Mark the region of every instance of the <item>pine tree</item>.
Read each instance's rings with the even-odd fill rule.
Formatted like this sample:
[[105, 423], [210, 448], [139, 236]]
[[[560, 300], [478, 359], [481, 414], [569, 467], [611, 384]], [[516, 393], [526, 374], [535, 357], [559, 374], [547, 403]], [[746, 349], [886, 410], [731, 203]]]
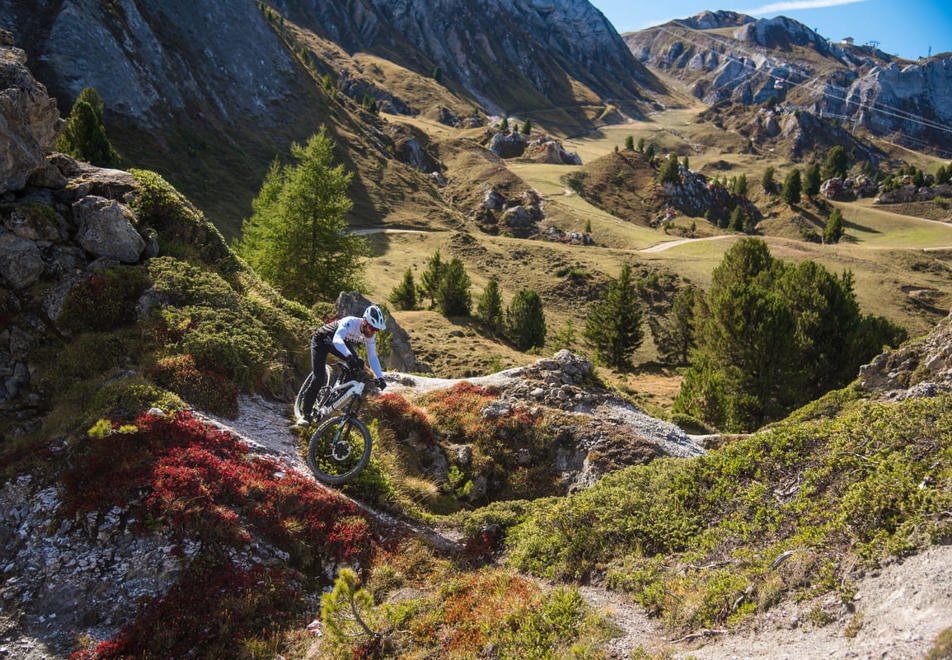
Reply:
[[419, 293], [421, 297], [428, 297], [430, 300], [430, 309], [435, 308], [437, 304], [438, 292], [446, 267], [441, 258], [439, 250], [436, 250], [427, 263], [427, 267], [421, 275], [419, 289]]
[[563, 349], [571, 349], [575, 344], [577, 337], [577, 333], [572, 319], [568, 318], [563, 326], [558, 332], [553, 340], [553, 348], [556, 352]]
[[765, 193], [771, 194], [775, 192], [776, 186], [774, 179], [774, 174], [775, 172], [774, 167], [770, 166], [766, 168], [761, 180], [761, 185]]
[[653, 143], [649, 143], [645, 148], [645, 155], [647, 160], [649, 164], [653, 164], [653, 162], [656, 151], [655, 145]]
[[530, 136], [532, 128], [532, 124], [531, 120], [527, 118], [523, 123], [521, 128], [521, 132], [523, 135]]
[[821, 179], [826, 180], [833, 178], [845, 178], [849, 165], [848, 155], [845, 148], [840, 145], [836, 145], [829, 150], [825, 161], [821, 171]]
[[781, 197], [790, 207], [800, 202], [801, 197], [802, 185], [801, 175], [799, 169], [794, 168], [786, 177], [782, 188]]
[[459, 259], [454, 257], [446, 266], [438, 288], [436, 301], [438, 310], [445, 316], [468, 316], [470, 312], [471, 301], [470, 290], [471, 283], [462, 263]]
[[935, 175], [935, 183], [939, 185], [947, 183], [952, 179], [952, 171], [948, 168], [945, 165], [939, 166]]
[[503, 133], [509, 130], [509, 122], [508, 117], [503, 117], [503, 118], [500, 124], [500, 129]]
[[823, 233], [823, 243], [830, 244], [838, 243], [844, 232], [842, 215], [839, 208], [834, 208], [827, 220]]
[[411, 310], [415, 309], [417, 304], [416, 287], [413, 275], [412, 268], [407, 268], [400, 284], [393, 289], [388, 297], [388, 301], [392, 303], [397, 309], [404, 310]]
[[652, 316], [649, 320], [649, 324], [655, 344], [658, 350], [659, 358], [663, 363], [680, 366], [688, 364], [689, 354], [695, 343], [695, 328], [694, 309], [699, 292], [695, 287], [689, 285], [681, 289], [674, 298], [671, 309], [663, 319], [659, 321]]
[[690, 414], [719, 428], [735, 431], [756, 429], [832, 389], [843, 386], [855, 377], [857, 368], [881, 350], [882, 342], [902, 341], [905, 332], [882, 318], [861, 316], [854, 296], [852, 274], [832, 275], [814, 261], [786, 264], [771, 256], [765, 242], [747, 237], [732, 245], [712, 274], [710, 291], [694, 305], [696, 346], [673, 411]]
[[734, 209], [730, 217], [729, 224], [730, 229], [740, 232], [744, 230], [746, 215], [741, 207], [737, 205]]
[[324, 629], [330, 637], [340, 644], [350, 644], [379, 638], [380, 634], [371, 628], [376, 622], [373, 598], [365, 589], [360, 588], [357, 576], [353, 569], [344, 566], [340, 571], [332, 592], [321, 594], [321, 618]]
[[[645, 146], [645, 142], [644, 138], [639, 138], [638, 142], [637, 143], [637, 151], [643, 153], [644, 151]], [[626, 147], [627, 145], [628, 144], [626, 140]]]
[[291, 152], [298, 164], [282, 166], [276, 159], [265, 177], [260, 193], [252, 202], [253, 215], [244, 221], [238, 251], [264, 279], [276, 287], [283, 295], [309, 305], [322, 300], [334, 300], [340, 291], [358, 289], [361, 284], [364, 258], [370, 252], [363, 237], [352, 233], [344, 217], [353, 205], [346, 192], [352, 175], [344, 171], [343, 165], [333, 166], [333, 144], [323, 128], [304, 145], [292, 144]]
[[494, 278], [490, 278], [479, 300], [477, 307], [477, 316], [483, 328], [487, 331], [495, 335], [501, 334], [505, 331], [502, 301], [498, 281]]
[[546, 331], [544, 312], [541, 299], [536, 291], [529, 289], [521, 289], [513, 298], [506, 312], [506, 323], [508, 336], [517, 349], [524, 351], [534, 347], [542, 347], [545, 341]]
[[83, 89], [73, 106], [71, 112], [64, 125], [63, 131], [57, 140], [56, 147], [58, 151], [100, 167], [117, 167], [120, 163], [120, 157], [107, 138], [104, 125], [104, 104], [94, 88], [88, 87]]
[[668, 154], [668, 156], [661, 168], [660, 167], [658, 178], [660, 183], [671, 183], [675, 184], [680, 183], [680, 167], [677, 157], [674, 153]]
[[641, 345], [644, 336], [641, 305], [633, 286], [630, 266], [626, 265], [622, 268], [619, 278], [611, 283], [603, 300], [590, 305], [583, 332], [583, 337], [586, 344], [594, 352], [597, 359], [614, 368], [619, 368], [630, 365], [631, 354]]
[[742, 174], [735, 180], [734, 190], [734, 194], [741, 197], [746, 197], [748, 192], [748, 183], [746, 174]]
[[804, 192], [807, 196], [812, 198], [819, 194], [821, 182], [820, 167], [818, 163], [814, 162], [807, 168], [805, 173], [804, 188]]
[[[634, 150], [634, 140], [633, 136], [629, 135], [625, 137], [625, 150]], [[643, 140], [638, 144], [643, 145]]]

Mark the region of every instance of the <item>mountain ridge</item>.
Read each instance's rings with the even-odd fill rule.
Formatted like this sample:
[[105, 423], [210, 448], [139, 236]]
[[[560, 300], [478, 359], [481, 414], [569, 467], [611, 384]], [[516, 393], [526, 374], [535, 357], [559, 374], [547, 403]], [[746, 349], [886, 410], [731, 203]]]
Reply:
[[947, 128], [952, 122], [949, 100], [952, 96], [952, 53], [910, 63], [871, 47], [834, 43], [801, 23], [783, 16], [767, 19], [756, 19], [731, 12], [708, 12], [623, 36], [638, 60], [685, 83], [693, 95], [710, 105], [727, 99], [748, 104], [762, 104], [772, 97], [822, 116], [836, 117], [867, 129], [874, 136], [890, 138], [918, 149], [936, 147], [952, 153], [952, 132]]

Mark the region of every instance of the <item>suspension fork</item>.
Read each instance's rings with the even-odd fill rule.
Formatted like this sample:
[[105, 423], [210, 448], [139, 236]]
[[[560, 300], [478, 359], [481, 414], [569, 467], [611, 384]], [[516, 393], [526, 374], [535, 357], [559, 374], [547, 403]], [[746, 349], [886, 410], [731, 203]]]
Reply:
[[333, 443], [338, 442], [342, 436], [346, 438], [353, 419], [357, 414], [363, 401], [363, 395], [351, 398], [344, 412], [345, 420], [338, 428], [334, 436]]

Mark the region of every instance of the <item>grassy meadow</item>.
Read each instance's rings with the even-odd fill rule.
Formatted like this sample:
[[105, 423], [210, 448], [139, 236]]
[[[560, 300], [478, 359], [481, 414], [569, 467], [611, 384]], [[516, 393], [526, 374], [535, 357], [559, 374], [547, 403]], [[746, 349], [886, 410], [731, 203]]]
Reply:
[[[371, 299], [384, 300], [409, 267], [418, 279], [430, 255], [438, 248], [445, 257], [461, 257], [472, 281], [473, 309], [490, 276], [500, 281], [504, 305], [521, 287], [535, 288], [543, 297], [549, 336], [543, 354], [552, 352], [555, 335], [570, 319], [577, 333], [574, 349], [586, 352], [580, 337], [591, 292], [566, 289], [558, 274], [568, 268], [587, 276], [592, 287], [616, 277], [625, 263], [649, 272], [669, 273], [706, 289], [713, 269], [740, 234], [719, 229], [706, 220], [678, 215], [667, 230], [617, 217], [580, 197], [568, 185], [567, 178], [598, 158], [624, 148], [626, 137], [654, 144], [660, 156], [671, 150], [689, 159], [691, 168], [722, 179], [747, 174], [750, 198], [764, 215], [757, 229], [775, 257], [788, 261], [814, 260], [835, 273], [851, 270], [862, 312], [881, 315], [906, 327], [912, 338], [925, 333], [952, 308], [952, 249], [952, 224], [920, 216], [939, 215], [931, 205], [924, 209], [872, 205], [872, 199], [833, 203], [805, 198], [793, 208], [759, 187], [765, 168], [774, 167], [778, 186], [793, 166], [803, 171], [809, 163], [794, 163], [778, 152], [743, 153], [741, 138], [696, 118], [702, 107], [686, 104], [637, 121], [602, 127], [591, 135], [563, 138], [562, 147], [581, 156], [583, 167], [532, 162], [520, 159], [486, 161], [456, 147], [444, 153], [443, 145], [460, 137], [478, 141], [484, 129], [457, 131], [423, 116], [399, 119], [433, 136], [442, 153], [452, 154], [447, 175], [453, 199], [465, 199], [461, 212], [481, 201], [480, 188], [490, 182], [511, 196], [531, 188], [541, 196], [546, 217], [542, 225], [552, 224], [565, 231], [582, 231], [589, 224], [596, 246], [575, 246], [489, 235], [462, 219], [460, 224], [411, 233], [384, 233], [372, 235], [373, 256], [368, 263], [367, 282]], [[487, 365], [506, 366], [535, 359], [478, 333], [469, 319], [446, 319], [434, 313], [396, 312], [396, 318], [410, 333], [416, 350], [429, 357], [436, 372], [446, 376], [470, 375]], [[668, 408], [681, 376], [659, 366], [649, 332], [644, 343], [635, 356], [636, 367], [631, 373], [603, 375], [662, 408]], [[831, 246], [801, 239], [803, 226], [821, 232], [826, 216], [835, 204], [844, 215], [846, 234], [839, 243]], [[419, 223], [395, 210], [386, 224], [424, 228]]]

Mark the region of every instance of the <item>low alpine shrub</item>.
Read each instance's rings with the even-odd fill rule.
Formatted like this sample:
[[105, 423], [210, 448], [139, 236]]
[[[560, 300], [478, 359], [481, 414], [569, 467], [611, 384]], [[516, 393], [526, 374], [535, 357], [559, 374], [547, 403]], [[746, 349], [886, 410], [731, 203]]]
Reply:
[[99, 272], [73, 286], [66, 297], [58, 321], [61, 326], [75, 332], [90, 330], [107, 331], [119, 326], [130, 324], [136, 322], [136, 303], [140, 295], [149, 285], [148, 273], [142, 267], [117, 267]]
[[214, 371], [199, 369], [193, 357], [187, 354], [172, 356], [160, 359], [148, 371], [148, 375], [161, 385], [179, 395], [191, 404], [205, 411], [231, 418], [237, 417], [238, 411], [238, 388], [221, 374]]

